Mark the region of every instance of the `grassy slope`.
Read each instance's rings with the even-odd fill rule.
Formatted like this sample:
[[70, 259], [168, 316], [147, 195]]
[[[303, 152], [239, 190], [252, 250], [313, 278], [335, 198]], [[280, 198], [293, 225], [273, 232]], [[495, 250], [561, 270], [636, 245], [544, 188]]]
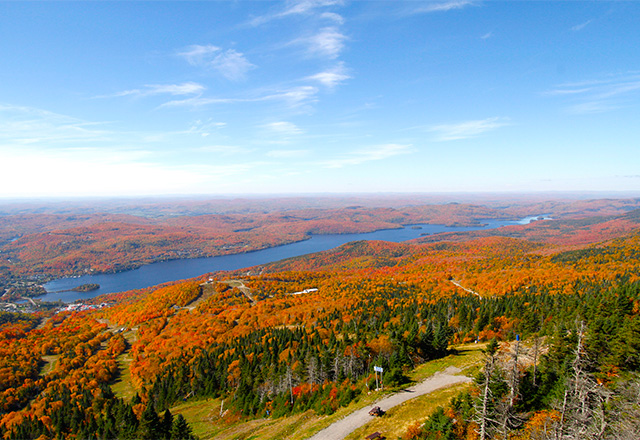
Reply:
[[[127, 350], [117, 357], [117, 360], [119, 372], [119, 376], [111, 385], [112, 390], [117, 397], [125, 399], [125, 401], [130, 401], [136, 392], [137, 390], [134, 388], [132, 378], [130, 372], [130, 364], [132, 361], [128, 347]], [[135, 342], [137, 336], [135, 331], [130, 330], [122, 334], [127, 341], [129, 347]]]
[[42, 356], [42, 360], [46, 363], [42, 366], [40, 373], [40, 376], [45, 376], [51, 372], [55, 367], [55, 365], [59, 358], [59, 355], [44, 355], [46, 356]]
[[[194, 433], [204, 440], [212, 439], [225, 440], [245, 440], [252, 439], [259, 440], [303, 440], [356, 410], [370, 405], [380, 397], [376, 392], [358, 397], [357, 401], [329, 416], [319, 416], [311, 411], [279, 419], [229, 420], [220, 417], [221, 399], [207, 399], [186, 402], [171, 408], [173, 414], [182, 414], [192, 426]], [[371, 432], [380, 431], [390, 439], [401, 435], [409, 425], [417, 421], [423, 421], [437, 406], [446, 404], [449, 400], [468, 385], [456, 385], [411, 400], [388, 411], [384, 417], [375, 419], [347, 438], [362, 438]], [[409, 376], [415, 381], [423, 380], [430, 376], [451, 366], [461, 369], [463, 374], [472, 375], [478, 369], [482, 359], [481, 350], [485, 345], [469, 345], [456, 347], [457, 354], [452, 355], [420, 365]]]
[[380, 432], [388, 439], [395, 439], [401, 437], [407, 430], [409, 426], [417, 422], [424, 422], [438, 406], [445, 406], [454, 397], [459, 393], [469, 387], [469, 384], [459, 384], [448, 388], [438, 390], [432, 393], [418, 397], [388, 410], [383, 417], [374, 418], [368, 423], [352, 432], [345, 440], [352, 440], [361, 439], [374, 432]]

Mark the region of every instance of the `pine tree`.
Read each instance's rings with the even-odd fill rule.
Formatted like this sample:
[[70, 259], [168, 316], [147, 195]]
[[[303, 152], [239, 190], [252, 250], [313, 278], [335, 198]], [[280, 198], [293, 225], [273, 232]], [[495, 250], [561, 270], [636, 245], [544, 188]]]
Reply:
[[162, 437], [162, 424], [152, 404], [150, 402], [146, 407], [141, 416], [138, 432], [140, 439], [156, 440]]
[[174, 419], [173, 425], [171, 429], [170, 438], [172, 440], [193, 440], [197, 438], [192, 433], [191, 429], [182, 415], [178, 414]]
[[161, 423], [161, 429], [163, 434], [163, 438], [168, 439], [170, 438], [172, 428], [174, 419], [169, 409], [166, 409], [163, 415], [163, 417]]

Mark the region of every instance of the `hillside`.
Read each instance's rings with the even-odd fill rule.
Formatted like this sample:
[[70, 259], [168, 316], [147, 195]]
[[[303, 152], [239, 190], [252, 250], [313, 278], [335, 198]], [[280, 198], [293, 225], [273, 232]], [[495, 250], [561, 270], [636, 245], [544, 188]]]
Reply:
[[[498, 217], [509, 214], [483, 206], [450, 204], [446, 205], [426, 205], [391, 208], [355, 206], [343, 208], [273, 209], [260, 211], [255, 207], [247, 212], [203, 213], [200, 209], [172, 215], [151, 216], [73, 211], [69, 213], [19, 213], [0, 216], [0, 253], [4, 259], [0, 269], [0, 289], [16, 291], [13, 296], [33, 296], [44, 293], [37, 284], [62, 276], [119, 272], [132, 269], [148, 263], [175, 259], [204, 257], [242, 253], [309, 239], [312, 234], [332, 234], [370, 232], [375, 230], [399, 228], [403, 225], [421, 223], [464, 225], [478, 225], [478, 219]], [[143, 213], [164, 212], [164, 206], [144, 206]], [[208, 207], [212, 212], [223, 208]]]
[[[482, 429], [498, 438], [541, 439], [541, 422], [550, 428], [544, 432], [574, 435], [581, 416], [576, 408], [566, 406], [565, 424], [559, 427], [558, 402], [577, 402], [576, 379], [596, 383], [608, 393], [585, 390], [592, 414], [602, 410], [603, 438], [617, 438], [607, 425], [622, 433], [636, 406], [621, 390], [637, 385], [636, 374], [640, 365], [640, 223], [628, 204], [607, 202], [589, 204], [598, 208], [583, 215], [572, 212], [573, 219], [542, 221], [490, 231], [433, 236], [407, 243], [353, 242], [336, 249], [235, 272], [205, 274], [198, 279], [94, 298], [88, 302], [109, 304], [103, 309], [42, 315], [3, 314], [0, 323], [0, 415], [0, 427], [5, 438], [66, 437], [95, 438], [159, 438], [175, 431], [177, 438], [189, 438], [187, 422], [195, 424], [194, 407], [218, 408], [209, 437], [241, 423], [270, 423], [284, 417], [316, 417], [340, 414], [366, 404], [370, 391], [375, 388], [374, 365], [385, 368], [385, 387], [402, 387], [421, 364], [454, 355], [457, 344], [522, 339], [529, 348], [544, 345], [534, 360], [511, 367], [508, 347], [487, 349], [475, 391], [461, 395], [423, 427], [425, 413], [405, 438], [435, 438], [437, 431], [452, 438], [478, 438]], [[479, 412], [478, 400], [490, 400], [482, 391], [483, 379], [492, 387], [491, 415]], [[620, 403], [618, 414], [603, 407], [604, 395]]]

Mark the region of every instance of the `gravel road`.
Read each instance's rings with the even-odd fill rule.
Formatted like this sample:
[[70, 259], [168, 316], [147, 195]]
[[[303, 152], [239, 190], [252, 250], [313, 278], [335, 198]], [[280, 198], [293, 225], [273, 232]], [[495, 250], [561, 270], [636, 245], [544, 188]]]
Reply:
[[442, 372], [437, 373], [412, 387], [406, 389], [390, 396], [380, 399], [371, 405], [356, 411], [319, 432], [308, 440], [342, 440], [353, 431], [369, 422], [373, 418], [368, 413], [373, 406], [380, 406], [382, 410], [386, 411], [393, 407], [418, 396], [430, 393], [438, 389], [465, 382], [470, 382], [472, 379], [465, 376], [458, 376], [454, 375], [461, 371], [454, 367], [450, 367]]

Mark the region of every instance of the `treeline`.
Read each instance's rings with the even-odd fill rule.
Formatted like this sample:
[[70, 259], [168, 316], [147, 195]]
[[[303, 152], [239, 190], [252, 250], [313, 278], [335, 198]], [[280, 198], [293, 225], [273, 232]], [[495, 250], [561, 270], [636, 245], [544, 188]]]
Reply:
[[615, 322], [616, 310], [624, 310], [629, 313], [640, 310], [637, 284], [629, 284], [622, 278], [612, 283], [582, 281], [574, 283], [574, 294], [560, 295], [550, 294], [544, 286], [495, 298], [482, 299], [472, 295], [451, 297], [434, 301], [410, 296], [411, 290], [394, 284], [371, 299], [363, 298], [341, 310], [335, 310], [311, 323], [259, 329], [249, 334], [186, 353], [162, 369], [150, 389], [149, 398], [161, 410], [190, 396], [223, 397], [228, 399], [228, 405], [248, 416], [278, 416], [311, 408], [320, 413], [334, 412], [340, 405], [346, 405], [360, 393], [374, 386], [372, 371], [373, 365], [384, 367], [386, 384], [397, 385], [406, 381], [405, 373], [419, 363], [445, 355], [449, 342], [497, 339], [510, 340], [520, 337], [546, 337], [563, 331], [579, 316], [589, 316], [597, 311], [602, 319], [593, 321], [607, 328], [615, 325], [617, 332], [611, 332], [606, 347], [597, 348], [597, 356], [607, 356], [606, 365], [621, 369], [638, 363], [639, 357], [631, 358], [629, 353], [640, 351], [640, 338], [635, 343], [625, 339], [635, 332], [640, 321], [619, 319]]
[[115, 397], [109, 386], [101, 383], [98, 388], [83, 387], [80, 393], [72, 393], [64, 387], [59, 387], [48, 392], [46, 398], [52, 406], [45, 416], [23, 415], [6, 426], [3, 438], [9, 440], [18, 440], [44, 438], [76, 438], [86, 440], [136, 439], [159, 440], [195, 440], [196, 438], [182, 415], [174, 417], [168, 409], [160, 416], [151, 405], [143, 405], [137, 394], [130, 403]]
[[120, 214], [92, 213], [73, 215], [51, 214], [23, 214], [0, 216], [0, 250], [6, 258], [0, 271], [17, 278], [54, 277], [91, 273], [111, 273], [135, 268], [148, 263], [173, 259], [234, 254], [278, 246], [307, 239], [312, 234], [356, 233], [395, 228], [408, 224], [422, 223], [471, 225], [477, 223], [474, 218], [496, 218], [505, 216], [505, 211], [477, 205], [457, 204], [453, 205], [426, 205], [398, 208], [365, 207], [304, 209], [284, 208], [222, 214], [178, 215], [157, 218]]
[[[312, 408], [320, 414], [333, 413], [340, 405], [348, 405], [362, 390], [374, 388], [375, 383], [372, 372], [373, 365], [382, 366], [386, 372], [384, 382], [391, 386], [406, 382], [405, 371], [415, 364], [446, 355], [451, 332], [447, 324], [446, 308], [432, 308], [428, 311], [417, 303], [389, 307], [388, 299], [379, 298], [360, 301], [346, 310], [329, 313], [312, 324], [260, 329], [242, 337], [184, 354], [162, 370], [151, 387], [149, 398], [159, 408], [168, 408], [174, 403], [190, 396], [231, 397], [230, 406], [248, 416], [279, 416]], [[344, 320], [343, 316], [356, 316], [359, 318]]]
[[38, 321], [33, 315], [1, 314], [3, 323], [0, 327], [0, 437], [7, 439], [52, 438], [105, 439], [192, 439], [190, 428], [181, 416], [174, 418], [168, 411], [161, 417], [153, 407], [136, 396], [130, 403], [117, 398], [109, 386], [119, 373], [116, 358], [126, 350], [127, 343], [121, 334], [113, 334], [86, 313], [76, 314], [59, 313], [50, 317], [41, 330], [33, 328]]
[[[419, 423], [407, 431], [405, 439], [435, 439], [460, 440], [469, 438], [529, 440], [560, 439], [636, 439], [640, 430], [640, 322], [640, 283], [623, 283], [617, 284], [584, 283], [574, 295], [556, 296], [548, 303], [556, 303], [553, 310], [528, 308], [542, 323], [531, 333], [526, 346], [516, 342], [500, 350], [495, 340], [486, 348], [484, 369], [476, 379], [476, 388], [455, 398], [447, 409], [438, 409], [421, 427]], [[553, 313], [545, 319], [544, 311]], [[536, 354], [539, 362], [530, 361]], [[548, 350], [541, 351], [543, 344]]]

